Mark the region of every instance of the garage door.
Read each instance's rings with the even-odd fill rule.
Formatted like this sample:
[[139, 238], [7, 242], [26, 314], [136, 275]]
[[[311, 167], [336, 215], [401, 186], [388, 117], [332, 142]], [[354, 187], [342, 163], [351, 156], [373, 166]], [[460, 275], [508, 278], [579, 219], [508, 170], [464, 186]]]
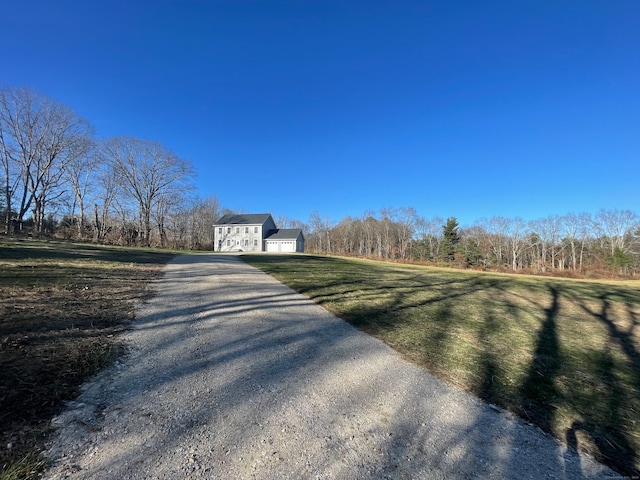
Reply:
[[284, 241], [282, 242], [281, 243], [281, 247], [280, 251], [289, 253], [290, 252], [295, 252], [295, 242], [293, 241]]
[[274, 241], [267, 241], [266, 244], [266, 251], [269, 252], [278, 252], [279, 250], [278, 246], [279, 248], [278, 242]]

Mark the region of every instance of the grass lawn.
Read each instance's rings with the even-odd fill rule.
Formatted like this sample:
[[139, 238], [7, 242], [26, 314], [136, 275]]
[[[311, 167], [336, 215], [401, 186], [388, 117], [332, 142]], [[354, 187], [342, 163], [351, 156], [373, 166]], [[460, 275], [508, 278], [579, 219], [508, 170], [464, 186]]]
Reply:
[[400, 265], [369, 261], [305, 255], [243, 255], [243, 259], [267, 272], [357, 327], [383, 340], [411, 360], [423, 366], [440, 377], [524, 418], [568, 444], [587, 451], [623, 474], [640, 474], [640, 282], [597, 282], [496, 274]]
[[174, 254], [145, 249], [106, 247], [60, 242], [0, 238], [0, 479], [35, 478], [44, 465], [38, 454], [45, 441], [51, 418], [60, 411], [65, 400], [73, 399], [77, 395], [79, 385], [89, 376], [112, 361], [123, 350], [116, 334], [125, 330], [133, 318], [134, 303], [151, 295], [146, 284], [159, 274], [161, 268]]

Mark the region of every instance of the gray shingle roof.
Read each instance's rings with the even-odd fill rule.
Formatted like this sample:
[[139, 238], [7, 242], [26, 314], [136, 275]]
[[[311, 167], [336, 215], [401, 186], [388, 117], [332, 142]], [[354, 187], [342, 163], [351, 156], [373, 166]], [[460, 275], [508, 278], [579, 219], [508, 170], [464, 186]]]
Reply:
[[302, 231], [301, 229], [278, 229], [273, 232], [266, 237], [267, 240], [296, 240]]
[[270, 216], [270, 214], [266, 213], [264, 214], [234, 214], [226, 215], [219, 219], [216, 223], [216, 225], [227, 225], [231, 224], [238, 225], [246, 225], [250, 224], [252, 225], [256, 224], [261, 225], [265, 223]]

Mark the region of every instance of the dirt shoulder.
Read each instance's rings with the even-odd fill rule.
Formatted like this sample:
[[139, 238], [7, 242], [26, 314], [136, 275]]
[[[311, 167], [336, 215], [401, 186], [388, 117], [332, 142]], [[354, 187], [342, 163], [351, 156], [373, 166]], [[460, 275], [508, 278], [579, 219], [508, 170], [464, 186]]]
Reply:
[[44, 464], [38, 454], [43, 448], [50, 430], [51, 418], [64, 409], [65, 401], [76, 397], [83, 382], [110, 363], [121, 354], [120, 335], [130, 326], [136, 304], [152, 294], [146, 288], [146, 283], [162, 274], [162, 269], [173, 253], [55, 241], [0, 236], [0, 479], [37, 478]]
[[432, 478], [616, 478], [615, 473], [587, 457], [566, 449], [538, 430], [442, 382], [402, 358], [386, 345], [348, 325], [267, 275], [228, 255], [177, 256], [166, 268], [164, 278], [156, 283], [157, 295], [138, 310], [136, 327], [125, 335], [131, 353], [85, 386], [82, 395], [54, 422], [59, 431], [48, 453], [55, 462], [44, 478], [158, 478]]

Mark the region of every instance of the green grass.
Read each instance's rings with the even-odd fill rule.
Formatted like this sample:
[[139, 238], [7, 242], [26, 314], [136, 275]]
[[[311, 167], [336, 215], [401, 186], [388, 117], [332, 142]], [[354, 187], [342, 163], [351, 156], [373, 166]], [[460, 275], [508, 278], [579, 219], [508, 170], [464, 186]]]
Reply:
[[243, 255], [246, 261], [262, 269], [359, 328], [383, 340], [411, 360], [425, 367], [442, 378], [527, 419], [566, 443], [587, 451], [624, 474], [639, 474], [640, 467], [640, 295], [638, 282], [599, 282], [505, 275], [399, 265], [368, 261], [304, 255], [277, 256]]
[[39, 454], [28, 454], [7, 466], [4, 469], [0, 471], [0, 478], [3, 480], [17, 480], [34, 479], [39, 478], [41, 473], [47, 466], [47, 462]]
[[39, 454], [47, 437], [51, 418], [61, 410], [65, 401], [74, 398], [85, 379], [113, 361], [124, 349], [117, 336], [126, 330], [132, 321], [135, 303], [148, 298], [152, 293], [147, 287], [148, 282], [158, 275], [162, 266], [173, 256], [172, 252], [133, 248], [105, 247], [61, 242], [0, 238], [0, 480], [36, 478], [46, 465]]

